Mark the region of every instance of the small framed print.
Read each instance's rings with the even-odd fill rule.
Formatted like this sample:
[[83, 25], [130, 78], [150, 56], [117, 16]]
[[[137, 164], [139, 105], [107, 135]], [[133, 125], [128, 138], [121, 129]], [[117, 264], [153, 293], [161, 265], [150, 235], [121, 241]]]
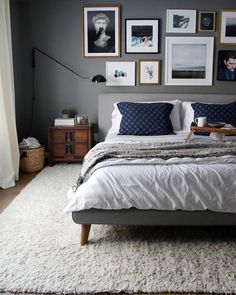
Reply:
[[196, 10], [187, 10], [173, 9], [169, 9], [167, 10], [166, 19], [166, 32], [169, 33], [195, 33], [196, 31]]
[[218, 53], [218, 63], [217, 80], [222, 81], [236, 81], [236, 50], [220, 50]]
[[76, 115], [75, 118], [75, 126], [82, 125], [89, 125], [89, 116], [87, 115]]
[[139, 60], [139, 71], [138, 75], [139, 85], [160, 85], [160, 60], [158, 59], [152, 59], [148, 60]]
[[231, 45], [235, 45], [236, 43], [236, 10], [221, 10], [220, 13], [220, 36], [219, 43], [222, 44]]
[[135, 86], [135, 62], [106, 62], [106, 80], [107, 78], [106, 86]]
[[213, 69], [213, 57], [214, 41], [214, 37], [166, 37], [165, 66], [165, 85], [184, 85], [188, 86], [193, 85], [212, 85]]
[[126, 39], [126, 53], [158, 53], [159, 51], [159, 20], [157, 19], [126, 19], [126, 29], [125, 27], [126, 36], [125, 41]]
[[215, 30], [215, 20], [216, 12], [212, 11], [199, 11], [198, 16], [198, 31], [201, 32], [214, 32]]
[[83, 57], [120, 57], [120, 5], [82, 5], [83, 13]]

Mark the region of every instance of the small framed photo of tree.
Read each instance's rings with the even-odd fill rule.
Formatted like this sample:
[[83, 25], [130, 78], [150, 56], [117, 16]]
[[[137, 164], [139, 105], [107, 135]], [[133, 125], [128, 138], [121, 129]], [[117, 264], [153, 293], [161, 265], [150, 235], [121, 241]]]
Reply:
[[215, 26], [216, 12], [212, 11], [199, 11], [198, 16], [198, 31], [201, 32], [214, 32], [215, 30]]
[[160, 60], [158, 59], [147, 59], [143, 60], [139, 60], [139, 66], [138, 77], [139, 85], [160, 85]]

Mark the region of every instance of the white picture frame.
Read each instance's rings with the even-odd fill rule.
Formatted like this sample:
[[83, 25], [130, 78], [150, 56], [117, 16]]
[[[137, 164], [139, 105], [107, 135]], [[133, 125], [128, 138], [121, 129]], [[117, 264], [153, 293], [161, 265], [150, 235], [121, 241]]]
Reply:
[[135, 86], [135, 62], [106, 62], [106, 86]]
[[159, 19], [125, 19], [125, 30], [126, 34], [125, 39], [126, 42], [125, 47], [125, 53], [159, 53]]
[[235, 45], [236, 43], [236, 10], [221, 10], [220, 13], [220, 27], [219, 42], [220, 44], [229, 45]]
[[139, 73], [138, 75], [139, 85], [160, 85], [160, 60], [158, 59], [145, 59], [143, 60], [139, 60]]
[[213, 71], [213, 59], [214, 41], [214, 37], [166, 37], [165, 44], [165, 85], [182, 85], [189, 86], [194, 85], [198, 86], [208, 85], [212, 85]]
[[196, 10], [191, 10], [171, 9], [167, 9], [166, 14], [166, 32], [169, 33], [195, 33], [196, 31]]

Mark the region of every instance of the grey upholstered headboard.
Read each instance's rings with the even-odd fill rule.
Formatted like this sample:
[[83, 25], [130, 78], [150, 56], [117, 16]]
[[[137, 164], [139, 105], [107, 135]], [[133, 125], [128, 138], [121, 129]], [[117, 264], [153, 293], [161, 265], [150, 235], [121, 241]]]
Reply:
[[113, 103], [120, 101], [149, 101], [170, 100], [177, 99], [186, 101], [207, 102], [225, 102], [225, 103], [229, 102], [236, 101], [236, 95], [212, 94], [173, 94], [175, 93], [168, 94], [156, 93], [158, 94], [152, 93], [106, 93], [98, 95], [98, 125], [99, 141], [103, 141], [108, 131], [111, 126], [111, 114], [113, 110]]

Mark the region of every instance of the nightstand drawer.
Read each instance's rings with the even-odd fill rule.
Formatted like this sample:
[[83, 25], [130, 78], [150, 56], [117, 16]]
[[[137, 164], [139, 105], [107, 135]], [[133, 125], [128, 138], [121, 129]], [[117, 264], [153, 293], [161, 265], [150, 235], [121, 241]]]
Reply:
[[93, 140], [92, 125], [82, 125], [80, 126], [59, 126], [49, 127], [48, 131], [49, 155], [49, 164], [52, 165], [57, 162], [81, 162], [88, 151], [91, 149]]
[[88, 138], [88, 134], [87, 130], [82, 130], [74, 132], [74, 138], [73, 138], [75, 142], [86, 142], [87, 144]]

